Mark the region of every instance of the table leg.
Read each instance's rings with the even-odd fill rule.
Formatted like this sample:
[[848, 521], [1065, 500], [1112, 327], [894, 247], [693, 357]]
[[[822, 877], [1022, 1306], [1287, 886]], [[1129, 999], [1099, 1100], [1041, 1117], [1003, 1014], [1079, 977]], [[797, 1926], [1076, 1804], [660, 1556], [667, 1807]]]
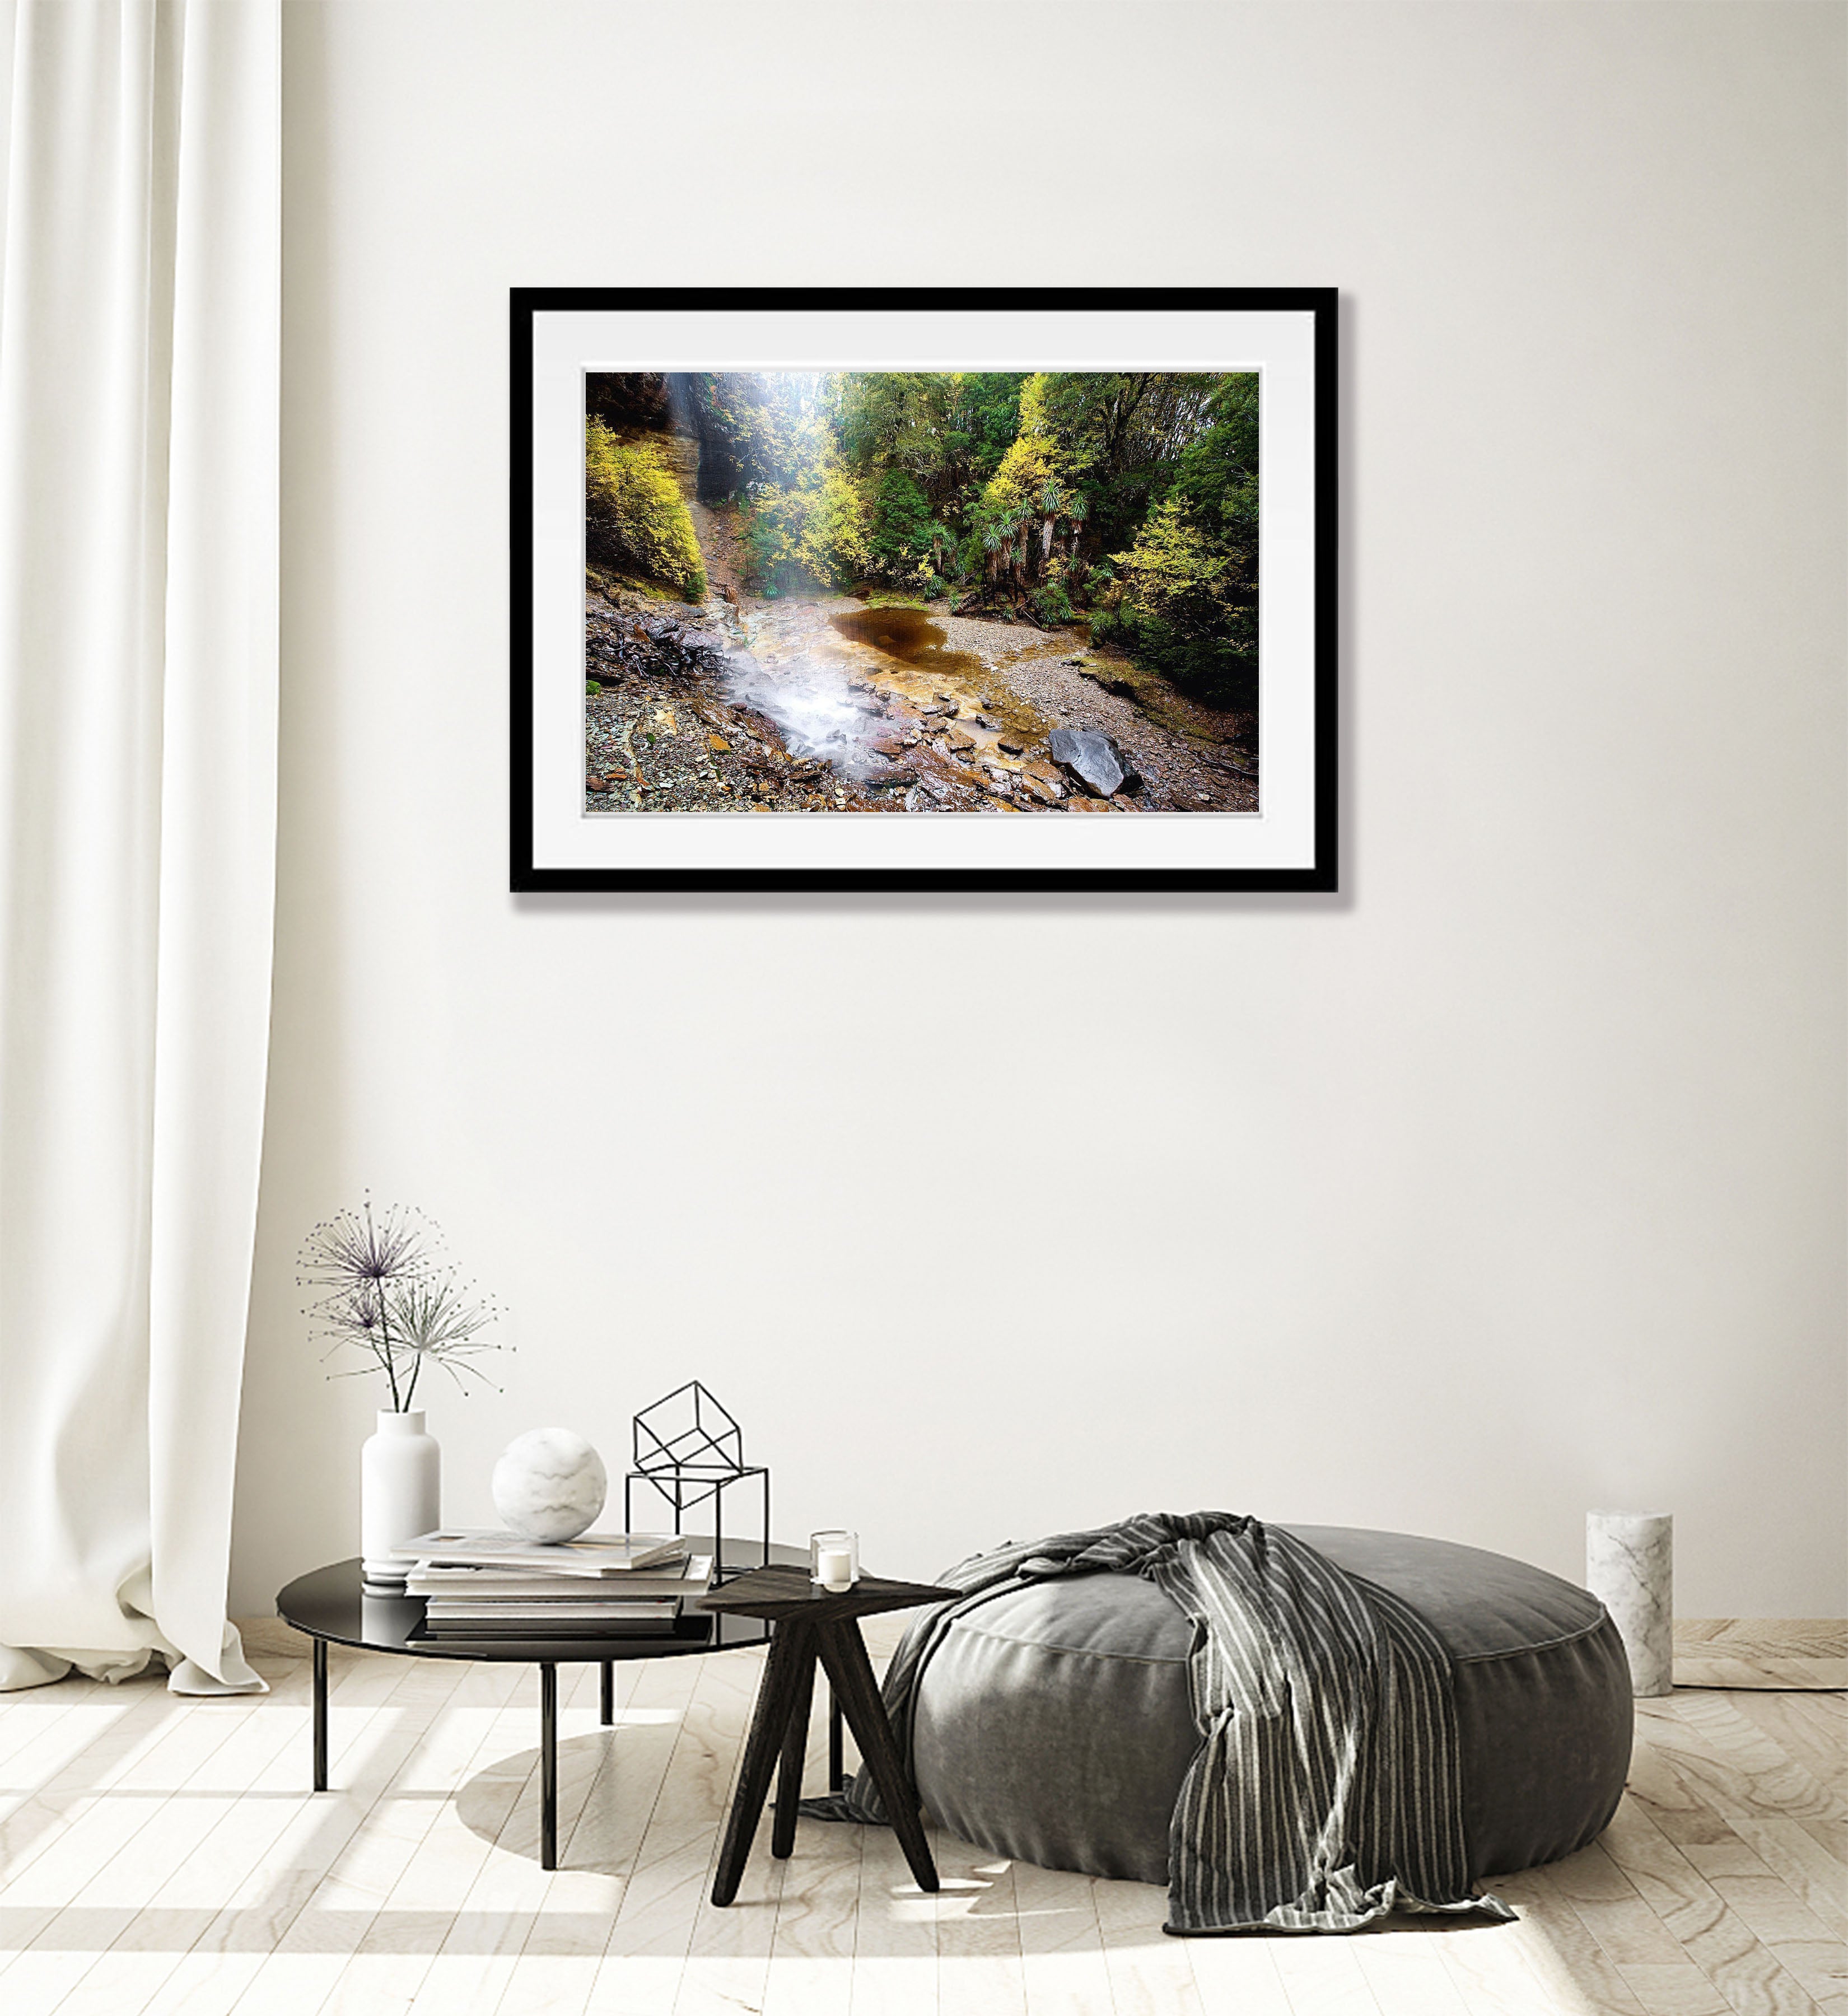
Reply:
[[772, 1854], [777, 1859], [788, 1859], [793, 1850], [805, 1756], [816, 1662], [812, 1654], [802, 1660], [791, 1697], [783, 1737], [772, 1838]]
[[811, 1681], [815, 1652], [813, 1630], [805, 1624], [787, 1621], [776, 1626], [755, 1705], [737, 1786], [710, 1894], [714, 1905], [723, 1907], [734, 1900], [780, 1751], [795, 1693], [806, 1675]]
[[856, 1622], [850, 1619], [816, 1626], [817, 1651], [837, 1694], [913, 1874], [922, 1889], [935, 1893], [940, 1885], [924, 1833], [916, 1794], [892, 1733]]
[[613, 1726], [614, 1716], [614, 1662], [605, 1660], [601, 1665], [600, 1696], [600, 1725], [606, 1728]]
[[829, 1734], [829, 1784], [830, 1791], [838, 1793], [845, 1789], [848, 1780], [844, 1765], [843, 1719], [839, 1694], [830, 1682]]
[[542, 1869], [552, 1871], [557, 1867], [557, 1690], [556, 1665], [549, 1661], [540, 1664], [541, 1697], [540, 1825]]
[[316, 1636], [312, 1642], [312, 1707], [313, 1790], [318, 1793], [328, 1790], [329, 1741], [328, 1730], [328, 1654], [326, 1640]]

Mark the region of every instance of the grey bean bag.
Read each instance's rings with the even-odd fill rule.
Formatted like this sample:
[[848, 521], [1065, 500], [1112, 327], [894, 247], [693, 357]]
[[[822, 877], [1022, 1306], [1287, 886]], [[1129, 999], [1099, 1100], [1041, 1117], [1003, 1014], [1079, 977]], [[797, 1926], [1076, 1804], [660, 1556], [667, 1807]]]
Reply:
[[[1001, 1855], [1046, 1867], [1165, 1884], [1169, 1822], [1177, 1791], [1199, 1741], [1188, 1697], [1191, 1626], [1157, 1586], [1139, 1578], [1108, 1575], [1050, 1580], [996, 1598], [954, 1623], [921, 1675], [916, 1705], [913, 1764], [923, 1804], [946, 1831]], [[1502, 1556], [1443, 1541], [1371, 1531], [1296, 1525], [1288, 1528], [1346, 1570], [1398, 1595], [1426, 1618], [1454, 1659], [1467, 1837], [1473, 1879], [1533, 1867], [1570, 1854], [1598, 1835], [1616, 1810], [1630, 1759], [1634, 1714], [1628, 1667], [1616, 1628], [1595, 1597], [1548, 1573]]]

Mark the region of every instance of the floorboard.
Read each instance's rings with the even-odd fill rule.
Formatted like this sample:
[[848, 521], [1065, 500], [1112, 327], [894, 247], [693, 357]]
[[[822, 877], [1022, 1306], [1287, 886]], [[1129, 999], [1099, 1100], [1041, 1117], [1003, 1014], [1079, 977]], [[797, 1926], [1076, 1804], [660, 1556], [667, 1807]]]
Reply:
[[[1518, 1914], [1514, 1925], [1395, 1921], [1349, 1938], [1169, 1939], [1162, 1889], [1036, 1869], [932, 1831], [943, 1888], [924, 1894], [888, 1831], [802, 1820], [787, 1863], [771, 1857], [767, 1813], [733, 1908], [711, 1906], [711, 1873], [763, 1658], [758, 1651], [619, 1666], [615, 1726], [599, 1727], [594, 1667], [560, 1670], [560, 1870], [537, 1866], [537, 1678], [530, 1669], [332, 1653], [331, 1791], [310, 1794], [306, 1645], [273, 1623], [247, 1629], [247, 1651], [272, 1689], [265, 1697], [182, 1700], [151, 1676], [111, 1687], [77, 1679], [0, 1699], [0, 2010], [31, 2016], [1848, 2016], [1848, 1694], [1772, 1690], [1776, 1675], [1834, 1672], [1841, 1626], [1713, 1619], [1677, 1627], [1677, 1691], [1638, 1706], [1635, 1759], [1620, 1812], [1599, 1842], [1562, 1863], [1494, 1882]], [[805, 1790], [825, 1784], [826, 1690], [811, 1718]], [[870, 1648], [882, 1664], [902, 1625], [884, 1621]]]

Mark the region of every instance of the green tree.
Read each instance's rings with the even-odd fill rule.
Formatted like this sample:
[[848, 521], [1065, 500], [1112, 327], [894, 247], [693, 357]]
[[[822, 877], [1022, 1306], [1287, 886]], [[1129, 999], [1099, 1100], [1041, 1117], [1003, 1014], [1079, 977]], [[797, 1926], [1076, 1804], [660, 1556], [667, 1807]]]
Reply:
[[1259, 441], [1259, 380], [1255, 373], [1227, 374], [1214, 385], [1206, 402], [1206, 426], [1180, 452], [1175, 487], [1203, 520], [1229, 532], [1237, 526], [1241, 537], [1254, 537], [1257, 513]]
[[995, 471], [1019, 430], [1020, 394], [1028, 374], [1016, 373], [839, 373], [841, 452], [856, 473], [869, 477], [895, 468], [910, 477], [936, 514], [953, 529]]
[[953, 486], [958, 490], [978, 488], [993, 475], [1020, 429], [1021, 397], [1028, 374], [1017, 373], [964, 373], [955, 374], [945, 441], [946, 463]]
[[[1147, 463], [1125, 462], [1124, 477], [1137, 473], [1154, 499], [1126, 548], [1111, 556], [1121, 573], [1119, 598], [1093, 626], [1096, 641], [1116, 641], [1198, 696], [1219, 705], [1248, 705], [1255, 698], [1258, 671], [1259, 382], [1255, 373], [1234, 373], [1155, 387], [1147, 411], [1124, 436]], [[1126, 488], [1119, 488], [1113, 501], [1123, 502]]]
[[926, 496], [913, 477], [901, 468], [890, 467], [880, 477], [874, 499], [869, 542], [870, 556], [881, 572], [893, 580], [910, 581], [917, 578], [932, 554], [933, 533], [941, 535]]
[[1256, 607], [1251, 553], [1212, 536], [1180, 495], [1170, 495], [1151, 514], [1130, 550], [1113, 556], [1122, 571], [1124, 595], [1110, 617], [1093, 628], [1101, 642], [1115, 636], [1138, 657], [1168, 674], [1177, 684], [1217, 704], [1233, 704], [1249, 697], [1256, 668]]
[[948, 412], [954, 384], [949, 373], [845, 373], [841, 375], [841, 447], [849, 464], [862, 473], [896, 468], [927, 485], [940, 474], [945, 465]]

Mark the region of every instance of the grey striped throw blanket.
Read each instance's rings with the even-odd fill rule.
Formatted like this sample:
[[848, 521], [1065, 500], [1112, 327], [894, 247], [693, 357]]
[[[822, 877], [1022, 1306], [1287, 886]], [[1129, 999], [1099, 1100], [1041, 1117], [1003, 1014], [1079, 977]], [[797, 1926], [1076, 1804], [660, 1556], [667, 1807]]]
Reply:
[[[1288, 1532], [1236, 1514], [1151, 1514], [975, 1557], [938, 1579], [965, 1593], [920, 1618], [908, 1631], [884, 1681], [884, 1699], [902, 1753], [910, 1758], [913, 1707], [920, 1675], [953, 1619], [1028, 1582], [1090, 1572], [1135, 1573], [1154, 1581], [1196, 1625], [1191, 1691], [1202, 1742], [1180, 1789], [1170, 1827], [1169, 1931], [1181, 1935], [1250, 1930], [1353, 1931], [1393, 1909], [1515, 1915], [1495, 1898], [1472, 1894], [1462, 1823], [1460, 1764], [1450, 1660], [1429, 1627], [1398, 1597], [1344, 1571]], [[865, 1771], [841, 1795], [804, 1802], [813, 1817], [877, 1822], [884, 1816]]]

